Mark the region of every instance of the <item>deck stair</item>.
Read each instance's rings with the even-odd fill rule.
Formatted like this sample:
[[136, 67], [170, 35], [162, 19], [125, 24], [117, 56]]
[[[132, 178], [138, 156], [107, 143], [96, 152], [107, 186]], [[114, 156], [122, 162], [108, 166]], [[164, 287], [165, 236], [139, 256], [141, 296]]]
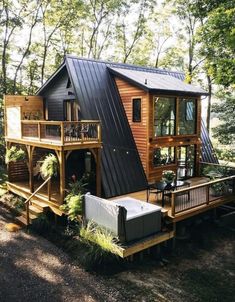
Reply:
[[[31, 225], [35, 219], [36, 220], [40, 214], [44, 213], [49, 207], [48, 206], [48, 205], [42, 202], [36, 200], [32, 200], [31, 203], [33, 203], [29, 205], [29, 221]], [[26, 211], [22, 211], [21, 214], [21, 216], [16, 217], [16, 220], [22, 225], [27, 225], [27, 213]]]

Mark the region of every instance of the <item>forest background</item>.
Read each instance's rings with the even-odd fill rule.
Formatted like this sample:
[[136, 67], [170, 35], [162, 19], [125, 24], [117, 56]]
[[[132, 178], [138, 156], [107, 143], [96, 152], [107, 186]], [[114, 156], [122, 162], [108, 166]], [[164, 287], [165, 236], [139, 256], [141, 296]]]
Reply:
[[[235, 162], [235, 95], [234, 91], [235, 81], [235, 2], [231, 0], [81, 0], [0, 0], [0, 34], [1, 38], [0, 51], [0, 112], [1, 122], [3, 119], [2, 101], [4, 94], [34, 94], [37, 90], [56, 69], [61, 63], [65, 54], [73, 54], [82, 57], [114, 61], [176, 70], [185, 72], [185, 81], [202, 86], [210, 95], [202, 100], [207, 127], [220, 147], [216, 150], [220, 158]], [[0, 128], [1, 141], [0, 156], [4, 156], [3, 127], [2, 122]]]

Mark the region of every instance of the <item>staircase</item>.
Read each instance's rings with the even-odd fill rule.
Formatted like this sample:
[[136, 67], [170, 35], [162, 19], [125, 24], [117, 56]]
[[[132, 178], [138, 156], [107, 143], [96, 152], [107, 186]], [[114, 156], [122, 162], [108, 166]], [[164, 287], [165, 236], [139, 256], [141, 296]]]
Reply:
[[47, 208], [48, 206], [47, 204], [41, 201], [35, 200], [35, 196], [39, 191], [41, 189], [51, 180], [51, 177], [48, 177], [43, 183], [43, 184], [38, 187], [27, 199], [25, 202], [26, 210], [21, 213], [21, 216], [20, 216], [16, 218], [18, 222], [22, 224], [27, 226], [30, 224], [32, 224], [33, 220], [37, 219], [40, 214], [44, 212], [44, 208]]
[[[38, 218], [39, 215], [45, 212], [48, 208], [48, 204], [45, 203], [41, 201], [35, 200], [31, 200], [31, 204], [29, 206], [29, 223], [32, 224], [34, 220]], [[21, 212], [21, 216], [16, 217], [17, 222], [24, 226], [27, 226], [27, 211], [25, 210]]]

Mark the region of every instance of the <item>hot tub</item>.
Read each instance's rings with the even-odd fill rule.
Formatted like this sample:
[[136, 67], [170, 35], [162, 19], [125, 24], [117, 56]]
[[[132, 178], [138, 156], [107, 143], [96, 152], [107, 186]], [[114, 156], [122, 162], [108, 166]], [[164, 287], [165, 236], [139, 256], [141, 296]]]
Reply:
[[124, 207], [127, 211], [126, 221], [125, 225], [126, 237], [126, 241], [130, 241], [142, 238], [158, 232], [161, 230], [161, 207], [129, 197], [119, 198], [113, 201], [118, 205]]

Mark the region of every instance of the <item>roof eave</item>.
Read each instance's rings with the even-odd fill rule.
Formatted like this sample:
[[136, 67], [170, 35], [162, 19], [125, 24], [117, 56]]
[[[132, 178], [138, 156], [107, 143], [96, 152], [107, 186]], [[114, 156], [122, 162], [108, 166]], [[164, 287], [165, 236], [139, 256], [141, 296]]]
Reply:
[[63, 62], [58, 68], [47, 80], [36, 92], [36, 95], [40, 95], [47, 86], [61, 71], [66, 65], [65, 63], [65, 59]]
[[188, 96], [207, 96], [210, 94], [205, 91], [204, 93], [202, 90], [202, 92], [182, 91], [178, 90], [156, 89], [149, 89], [149, 92], [153, 94], [166, 95], [171, 95]]
[[109, 67], [107, 67], [110, 73], [121, 78], [134, 85], [137, 86], [146, 91], [149, 91], [149, 88], [143, 84], [141, 84], [138, 82], [122, 74], [121, 74], [118, 72]]

